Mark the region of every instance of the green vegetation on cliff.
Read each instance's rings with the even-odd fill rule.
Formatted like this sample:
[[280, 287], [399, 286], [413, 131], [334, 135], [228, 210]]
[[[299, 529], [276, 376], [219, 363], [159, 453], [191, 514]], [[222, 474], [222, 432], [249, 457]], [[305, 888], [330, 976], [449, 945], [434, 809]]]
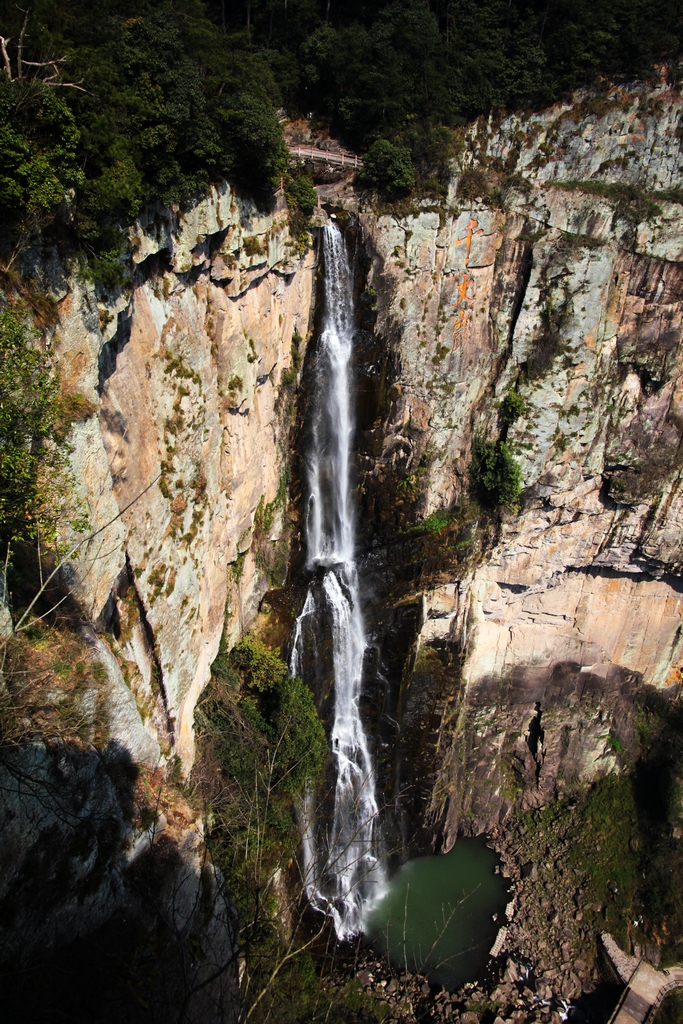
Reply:
[[488, 441], [478, 435], [473, 438], [470, 472], [471, 484], [476, 495], [485, 507], [514, 506], [521, 491], [523, 481], [521, 468], [513, 456], [510, 448], [504, 440]]
[[0, 86], [0, 208], [5, 266], [27, 231], [57, 222], [77, 237], [97, 279], [114, 282], [121, 227], [133, 219], [146, 201], [176, 202], [225, 175], [248, 194], [267, 198], [287, 163], [276, 109], [283, 105], [291, 115], [311, 113], [354, 148], [369, 151], [364, 178], [373, 187], [400, 194], [415, 186], [438, 187], [456, 143], [453, 129], [485, 111], [546, 105], [578, 85], [594, 83], [602, 76], [645, 76], [657, 62], [678, 57], [683, 36], [681, 6], [673, 0], [564, 0], [549, 5], [545, 0], [385, 0], [371, 5], [359, 0], [255, 0], [230, 6], [222, 0], [36, 0], [27, 16], [19, 6], [7, 6], [0, 20], [7, 51]]
[[[290, 677], [285, 663], [256, 636], [247, 633], [229, 654], [220, 653], [213, 665], [214, 685], [220, 689], [235, 714], [230, 713], [222, 703], [209, 696], [200, 721], [208, 726], [216, 715], [228, 714], [232, 722], [231, 732], [241, 722], [250, 738], [246, 746], [235, 740], [223, 746], [227, 734], [221, 729], [217, 755], [228, 774], [244, 785], [252, 786], [261, 756], [265, 751], [270, 786], [281, 797], [290, 798], [318, 776], [327, 750], [327, 740], [310, 691], [299, 679]], [[248, 764], [243, 778], [244, 758]]]
[[[550, 892], [557, 908], [564, 906], [565, 924], [570, 921], [574, 936], [583, 931], [582, 944], [594, 942], [595, 934], [607, 929], [627, 951], [635, 944], [659, 948], [664, 966], [683, 961], [683, 704], [649, 690], [638, 713], [640, 748], [633, 762], [620, 752], [620, 772], [606, 775], [589, 786], [565, 778], [560, 797], [539, 810], [526, 812], [507, 824], [508, 833], [518, 844], [517, 856], [537, 882], [535, 911], [529, 916], [529, 926], [546, 929], [544, 900]], [[533, 913], [540, 915], [534, 925]]]
[[0, 314], [0, 542], [3, 558], [9, 543], [39, 538], [44, 551], [58, 542], [61, 528], [70, 520], [80, 529], [86, 524], [74, 503], [66, 437], [68, 425], [83, 416], [82, 395], [60, 396], [58, 377], [51, 368], [48, 356], [34, 345], [35, 339], [19, 309], [8, 308]]
[[310, 692], [302, 681], [291, 677], [278, 653], [253, 634], [246, 634], [231, 651], [221, 650], [212, 667], [212, 682], [201, 699], [194, 718], [200, 752], [191, 780], [208, 807], [206, 840], [213, 859], [225, 876], [230, 899], [239, 916], [239, 944], [244, 963], [241, 991], [255, 1020], [266, 1019], [275, 1009], [278, 1021], [303, 1020], [309, 997], [314, 999], [317, 987], [312, 964], [297, 933], [302, 887], [293, 862], [300, 836], [292, 812], [307, 786], [318, 780], [327, 750], [327, 741]]
[[321, 936], [304, 917], [308, 905], [295, 855], [301, 838], [293, 812], [307, 785], [318, 781], [327, 750], [327, 741], [310, 692], [300, 679], [289, 678], [285, 662], [256, 635], [247, 633], [231, 651], [222, 650], [212, 665], [212, 679], [194, 713], [199, 755], [189, 783], [206, 808], [206, 842], [212, 862], [220, 868], [235, 918], [243, 1018], [257, 1023], [304, 1024], [314, 1020], [345, 1024], [348, 1020], [338, 995], [328, 995], [309, 949]]
[[72, 0], [66, 3], [38, 0], [26, 19], [21, 58], [18, 48], [25, 16], [19, 8], [9, 7], [1, 18], [0, 31], [12, 40], [0, 89], [0, 209], [6, 228], [2, 240], [6, 262], [26, 232], [36, 225], [46, 230], [55, 220], [77, 235], [97, 277], [115, 280], [114, 258], [122, 245], [119, 229], [137, 215], [144, 201], [180, 202], [186, 195], [226, 175], [251, 195], [268, 195], [286, 165], [286, 152], [275, 111], [280, 95], [266, 60], [247, 44], [243, 33], [227, 36], [211, 19], [202, 0], [176, 0], [170, 2], [111, 0]]

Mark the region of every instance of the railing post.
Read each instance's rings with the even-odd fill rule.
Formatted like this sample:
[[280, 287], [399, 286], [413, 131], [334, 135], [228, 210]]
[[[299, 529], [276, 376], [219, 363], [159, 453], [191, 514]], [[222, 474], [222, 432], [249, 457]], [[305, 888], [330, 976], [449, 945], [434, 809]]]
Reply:
[[344, 165], [344, 154], [342, 151], [341, 158], [341, 162], [343, 168]]

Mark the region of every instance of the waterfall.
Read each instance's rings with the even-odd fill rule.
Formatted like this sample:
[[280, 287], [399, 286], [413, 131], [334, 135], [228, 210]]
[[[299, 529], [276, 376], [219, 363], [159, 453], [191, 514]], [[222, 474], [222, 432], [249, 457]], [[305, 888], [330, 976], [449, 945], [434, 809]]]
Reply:
[[354, 329], [352, 273], [342, 234], [335, 224], [323, 229], [325, 308], [316, 361], [316, 374], [310, 448], [307, 454], [308, 496], [305, 519], [308, 569], [322, 571], [322, 580], [311, 586], [293, 632], [290, 673], [302, 675], [304, 638], [308, 634], [315, 648], [314, 624], [324, 619], [331, 628], [334, 683], [334, 719], [331, 734], [331, 746], [336, 776], [331, 830], [316, 829], [314, 818], [315, 794], [307, 793], [302, 809], [302, 859], [308, 893], [313, 905], [332, 917], [338, 937], [345, 940], [361, 931], [364, 908], [384, 891], [384, 870], [381, 862], [378, 814], [373, 766], [360, 714], [362, 671], [366, 642], [360, 605], [357, 569], [354, 562], [354, 523], [349, 476], [353, 423], [349, 366], [352, 354]]

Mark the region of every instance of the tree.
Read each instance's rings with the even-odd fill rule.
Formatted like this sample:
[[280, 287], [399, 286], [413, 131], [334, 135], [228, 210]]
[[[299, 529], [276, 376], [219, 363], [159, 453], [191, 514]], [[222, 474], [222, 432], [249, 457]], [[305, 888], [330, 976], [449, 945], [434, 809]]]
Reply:
[[231, 173], [238, 183], [251, 194], [271, 193], [286, 170], [288, 162], [288, 152], [282, 138], [282, 131], [273, 107], [255, 95], [243, 93], [236, 97], [231, 107], [221, 111], [221, 117], [231, 149]]
[[296, 853], [300, 837], [294, 814], [295, 804], [319, 779], [327, 753], [327, 740], [311, 693], [301, 680], [290, 677], [284, 661], [258, 637], [247, 633], [227, 656], [219, 656], [212, 670], [212, 682], [196, 708], [195, 723], [201, 754], [190, 781], [210, 808], [207, 843], [214, 861], [225, 877], [228, 895], [239, 916], [239, 945], [242, 968], [243, 1019], [290, 1021], [310, 1020], [306, 1015], [307, 1001], [317, 997], [318, 983], [307, 951], [328, 926], [323, 919], [302, 939], [301, 926], [308, 907], [305, 879], [296, 878]]
[[63, 97], [42, 83], [23, 80], [11, 82], [0, 76], [0, 212], [4, 228], [4, 237], [0, 234], [0, 246], [5, 249], [4, 270], [11, 266], [26, 240], [25, 233], [44, 228], [51, 221], [57, 208], [69, 193], [83, 184], [84, 176], [78, 165], [77, 153], [80, 136], [74, 116]]
[[415, 186], [415, 178], [410, 153], [406, 148], [392, 143], [385, 139], [380, 139], [373, 143], [365, 157], [362, 175], [362, 181], [377, 190], [392, 195], [409, 191]]
[[482, 502], [489, 507], [506, 506], [513, 506], [517, 500], [521, 491], [523, 480], [521, 468], [513, 456], [508, 444], [502, 440], [494, 441], [487, 441], [478, 434], [473, 440], [470, 476], [473, 488]]
[[305, 213], [309, 215], [318, 204], [318, 196], [312, 178], [305, 174], [289, 174], [286, 178], [284, 187], [288, 205], [292, 207], [297, 207]]

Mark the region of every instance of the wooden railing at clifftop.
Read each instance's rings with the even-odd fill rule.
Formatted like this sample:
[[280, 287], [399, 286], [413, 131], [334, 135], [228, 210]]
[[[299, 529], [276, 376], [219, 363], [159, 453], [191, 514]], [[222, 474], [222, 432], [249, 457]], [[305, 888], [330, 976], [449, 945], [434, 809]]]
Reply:
[[363, 161], [356, 154], [340, 153], [332, 152], [324, 150], [311, 146], [306, 146], [298, 144], [287, 144], [291, 154], [299, 158], [324, 161], [328, 163], [351, 168], [359, 168], [363, 166]]

